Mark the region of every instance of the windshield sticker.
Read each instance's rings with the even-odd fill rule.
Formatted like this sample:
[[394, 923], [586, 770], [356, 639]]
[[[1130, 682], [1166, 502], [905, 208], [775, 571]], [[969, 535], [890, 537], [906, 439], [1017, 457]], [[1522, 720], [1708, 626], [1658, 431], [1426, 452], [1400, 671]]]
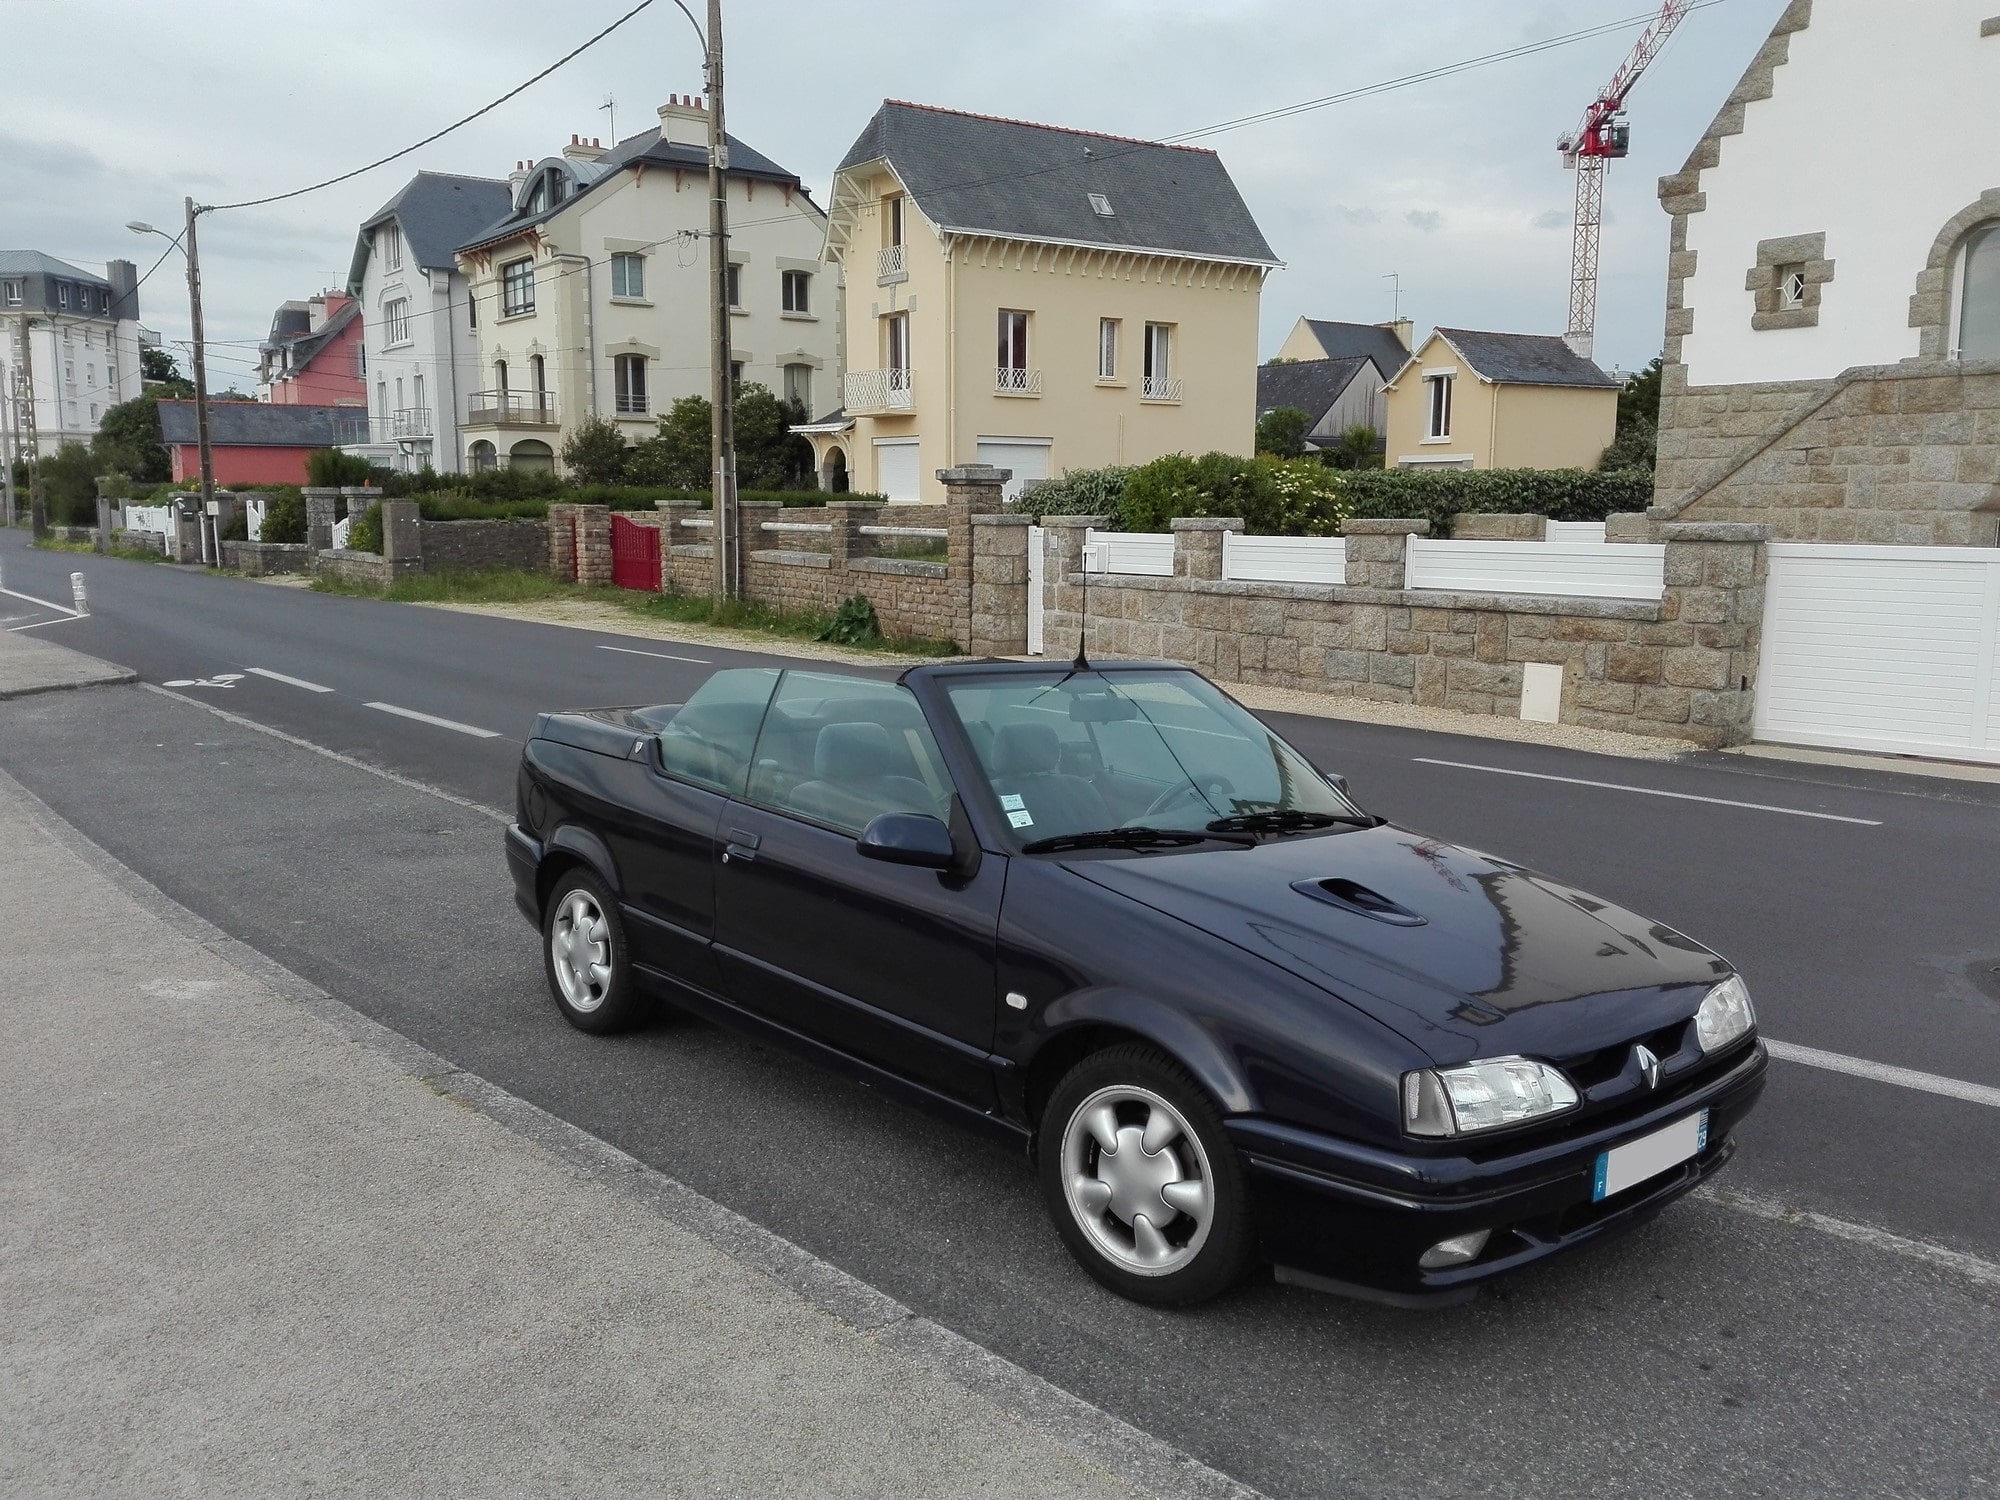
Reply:
[[1033, 820], [1031, 814], [1024, 810], [1009, 811], [1008, 815], [1011, 826], [1015, 828], [1020, 828], [1032, 826]]
[[1024, 798], [1018, 794], [1003, 794], [1000, 799], [1003, 810], [1016, 811], [1024, 808]]

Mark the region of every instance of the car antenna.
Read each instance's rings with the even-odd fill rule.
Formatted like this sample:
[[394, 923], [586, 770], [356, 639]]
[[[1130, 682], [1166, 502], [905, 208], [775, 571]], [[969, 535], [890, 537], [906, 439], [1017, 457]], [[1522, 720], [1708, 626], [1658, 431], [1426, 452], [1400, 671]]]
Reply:
[[1088, 614], [1089, 547], [1086, 545], [1082, 552], [1082, 599], [1079, 620], [1079, 638], [1077, 654], [1071, 666], [1071, 674], [1090, 670], [1085, 648]]

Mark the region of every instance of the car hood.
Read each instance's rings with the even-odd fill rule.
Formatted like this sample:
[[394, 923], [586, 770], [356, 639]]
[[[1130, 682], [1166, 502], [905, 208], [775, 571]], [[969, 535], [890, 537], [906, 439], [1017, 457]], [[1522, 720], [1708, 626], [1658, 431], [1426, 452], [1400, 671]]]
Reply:
[[1072, 874], [1212, 933], [1339, 997], [1424, 1048], [1441, 1064], [1512, 1053], [1562, 1058], [1608, 1047], [1690, 1016], [1707, 989], [1733, 970], [1723, 959], [1673, 929], [1508, 862], [1389, 825], [1336, 834], [1268, 839], [1254, 848], [1066, 860]]

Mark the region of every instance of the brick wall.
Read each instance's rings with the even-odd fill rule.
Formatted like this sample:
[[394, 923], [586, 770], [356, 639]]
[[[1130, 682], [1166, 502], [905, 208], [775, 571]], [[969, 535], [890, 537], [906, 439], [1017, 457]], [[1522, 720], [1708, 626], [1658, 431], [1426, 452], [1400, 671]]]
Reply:
[[[1524, 665], [1543, 662], [1563, 667], [1562, 723], [1682, 739], [1711, 747], [1749, 738], [1763, 603], [1765, 529], [1724, 523], [1664, 526], [1666, 590], [1659, 602], [1410, 591], [1401, 587], [1407, 537], [1428, 531], [1427, 521], [1348, 521], [1346, 583], [1343, 587], [1230, 582], [1221, 579], [1221, 534], [1241, 521], [1176, 522], [1176, 577], [1162, 578], [1093, 574], [1088, 581], [1087, 649], [1092, 656], [1161, 657], [1188, 662], [1223, 680], [1512, 717], [1519, 715]], [[1076, 638], [1085, 598], [1081, 561], [1084, 531], [1102, 517], [1048, 517], [1051, 547], [1045, 585], [1047, 639], [1065, 645]]]

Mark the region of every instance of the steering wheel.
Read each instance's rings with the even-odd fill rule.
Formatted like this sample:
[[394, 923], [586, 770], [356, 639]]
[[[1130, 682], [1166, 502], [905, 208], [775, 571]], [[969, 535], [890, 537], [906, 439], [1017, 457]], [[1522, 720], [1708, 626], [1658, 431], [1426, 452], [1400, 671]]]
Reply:
[[1234, 789], [1233, 783], [1219, 775], [1210, 775], [1183, 782], [1169, 787], [1156, 797], [1141, 815], [1141, 820], [1149, 820], [1184, 803], [1206, 798], [1212, 802], [1232, 796]]

